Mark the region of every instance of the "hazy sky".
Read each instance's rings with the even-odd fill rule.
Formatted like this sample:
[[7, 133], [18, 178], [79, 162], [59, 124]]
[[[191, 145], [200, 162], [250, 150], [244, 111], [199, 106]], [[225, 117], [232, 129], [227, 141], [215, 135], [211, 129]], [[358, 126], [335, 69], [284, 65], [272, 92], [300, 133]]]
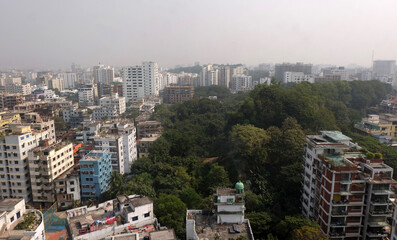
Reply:
[[354, 63], [366, 66], [371, 65], [372, 50], [376, 59], [397, 59], [397, 0], [389, 0], [242, 0], [238, 1], [232, 0], [110, 0], [0, 0], [0, 69], [5, 67], [40, 68], [70, 68], [72, 61], [89, 67], [99, 62], [109, 65], [119, 66], [139, 64], [142, 60], [150, 60], [158, 62], [160, 66], [170, 67], [179, 64], [189, 65], [197, 61], [201, 63], [242, 63], [252, 65], [260, 63], [295, 62], [299, 61], [320, 64], [332, 64], [341, 65]]

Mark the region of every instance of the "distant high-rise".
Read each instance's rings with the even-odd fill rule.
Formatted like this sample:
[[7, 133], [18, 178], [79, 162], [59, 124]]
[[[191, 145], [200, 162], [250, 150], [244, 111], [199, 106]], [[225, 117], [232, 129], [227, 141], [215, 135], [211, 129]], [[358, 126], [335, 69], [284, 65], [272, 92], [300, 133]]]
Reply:
[[231, 79], [231, 70], [229, 66], [220, 66], [219, 71], [218, 84], [221, 86], [225, 86], [225, 87], [229, 88]]
[[123, 88], [123, 96], [126, 97], [126, 102], [136, 102], [137, 99], [146, 97], [150, 96], [154, 96], [158, 95], [160, 86], [159, 80], [158, 67], [157, 63], [153, 62], [144, 62], [139, 66], [131, 66], [122, 68]]
[[395, 73], [396, 65], [396, 61], [394, 60], [375, 60], [373, 63], [373, 72], [378, 76], [385, 76], [390, 75]]
[[109, 66], [99, 65], [100, 66], [95, 66], [93, 67], [93, 71], [94, 83], [99, 84], [110, 84], [113, 82], [114, 78], [114, 68]]
[[213, 65], [210, 65], [210, 64], [203, 67], [202, 70], [200, 77], [200, 86], [205, 86], [218, 85], [218, 69], [213, 67]]
[[285, 71], [286, 72], [302, 72], [306, 75], [308, 75], [312, 74], [312, 69], [313, 65], [311, 64], [298, 63], [294, 64], [288, 63], [284, 63], [280, 64], [276, 64], [275, 67], [275, 79], [280, 82], [283, 81]]
[[57, 77], [61, 79], [63, 79], [64, 89], [74, 89], [78, 80], [78, 75], [75, 73], [69, 72], [65, 72], [63, 73], [58, 73]]

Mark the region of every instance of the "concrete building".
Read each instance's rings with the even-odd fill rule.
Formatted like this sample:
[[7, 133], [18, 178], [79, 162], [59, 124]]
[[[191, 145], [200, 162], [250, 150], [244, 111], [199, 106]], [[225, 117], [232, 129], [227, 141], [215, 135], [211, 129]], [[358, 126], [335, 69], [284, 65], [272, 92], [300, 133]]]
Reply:
[[100, 133], [101, 128], [102, 124], [98, 121], [91, 121], [89, 122], [83, 122], [82, 125], [82, 130], [78, 131], [76, 131], [76, 140], [79, 141], [83, 142], [85, 144], [93, 143], [94, 141], [94, 137]]
[[139, 122], [137, 125], [137, 139], [141, 139], [144, 138], [157, 136], [161, 135], [162, 131], [162, 129], [161, 122], [153, 121], [146, 121], [142, 122]]
[[125, 97], [119, 97], [117, 93], [116, 93], [109, 97], [104, 97], [100, 99], [100, 107], [94, 109], [93, 112], [93, 119], [96, 120], [101, 120], [106, 117], [110, 119], [117, 117], [118, 117], [126, 111], [126, 104]]
[[137, 141], [137, 146], [138, 158], [147, 157], [149, 156], [149, 151], [151, 147], [154, 143], [160, 136], [158, 135], [151, 137], [142, 138], [138, 140]]
[[237, 182], [234, 189], [228, 188], [218, 188], [214, 200], [215, 211], [193, 210], [187, 210], [186, 219], [186, 240], [212, 239], [216, 239], [217, 236], [220, 239], [238, 239], [238, 237], [244, 237], [247, 239], [254, 239], [249, 220], [244, 218], [244, 209], [245, 211], [244, 200], [245, 196], [243, 183]]
[[360, 133], [365, 135], [369, 135], [374, 137], [379, 138], [379, 136], [386, 136], [390, 137], [391, 142], [386, 144], [393, 146], [397, 146], [397, 139], [397, 115], [391, 114], [385, 113], [387, 114], [378, 114], [380, 115], [372, 114], [368, 115], [368, 117], [364, 118], [358, 123], [354, 126], [356, 131]]
[[230, 83], [230, 87], [231, 91], [236, 92], [242, 91], [246, 91], [251, 90], [253, 85], [252, 78], [251, 76], [243, 75], [233, 75], [232, 79]]
[[[105, 239], [107, 237], [112, 237], [108, 239], [119, 239], [117, 235], [127, 232], [128, 235], [120, 235], [120, 239], [141, 239], [145, 236], [149, 236], [150, 232], [154, 232], [159, 229], [159, 225], [153, 211], [153, 203], [149, 198], [137, 195], [121, 195], [115, 199], [107, 201], [96, 206], [90, 207], [85, 206], [66, 211], [67, 215], [67, 227], [72, 240], [99, 239]], [[136, 236], [131, 236], [130, 232], [138, 232], [139, 234], [138, 238]], [[169, 238], [161, 238], [161, 240], [167, 239]]]
[[63, 209], [68, 209], [73, 207], [74, 202], [80, 202], [81, 198], [80, 191], [81, 193], [80, 184], [80, 178], [78, 170], [72, 167], [57, 177], [54, 181], [54, 185], [56, 197], [56, 201], [58, 205], [58, 209], [62, 210]]
[[85, 155], [80, 161], [80, 176], [81, 192], [81, 197], [86, 199], [94, 197], [99, 197], [103, 193], [108, 190], [110, 184], [111, 178], [112, 167], [111, 166], [111, 156], [108, 152], [99, 150], [94, 150]]
[[22, 104], [25, 102], [25, 98], [20, 94], [14, 94], [2, 93], [4, 94], [0, 94], [0, 109], [7, 109], [11, 110], [17, 105]]
[[387, 76], [395, 73], [396, 71], [396, 61], [394, 60], [377, 60], [373, 61], [373, 73], [377, 75], [375, 76]]
[[160, 84], [159, 81], [158, 67], [157, 63], [153, 62], [143, 62], [141, 66], [137, 66], [125, 67], [122, 69], [123, 87], [123, 95], [126, 99], [127, 102], [136, 102], [138, 99], [151, 96], [157, 96], [159, 93]]
[[192, 86], [184, 86], [170, 85], [172, 86], [167, 86], [164, 90], [163, 104], [169, 104], [182, 103], [189, 100], [193, 99], [194, 95], [194, 87]]
[[[62, 79], [63, 81], [63, 89], [74, 89], [79, 81], [78, 74], [73, 72], [64, 72], [62, 73], [58, 73], [57, 76], [58, 79]], [[57, 90], [61, 91], [60, 89]]]
[[47, 139], [55, 141], [55, 135], [54, 120], [46, 122], [26, 124], [28, 123], [10, 123], [8, 127], [10, 132], [3, 132], [0, 139], [2, 142], [0, 157], [0, 195], [2, 199], [9, 198], [24, 198], [28, 203], [32, 198], [32, 191], [30, 183], [28, 163], [28, 152], [38, 146], [40, 140]]
[[275, 79], [280, 82], [283, 81], [284, 73], [287, 72], [302, 72], [307, 75], [311, 75], [312, 73], [312, 69], [313, 65], [311, 64], [296, 63], [296, 64], [287, 63], [284, 63], [280, 64], [276, 64], [275, 67]]
[[108, 151], [111, 155], [111, 162], [112, 170], [118, 172], [122, 174], [130, 172], [130, 167], [137, 157], [136, 134], [136, 130], [134, 126], [130, 124], [115, 123], [107, 128], [103, 126], [100, 134], [94, 137], [94, 143], [95, 149], [100, 150]]
[[20, 94], [24, 96], [29, 95], [32, 93], [30, 84], [29, 83], [27, 84], [6, 84], [5, 88], [6, 92], [13, 94], [12, 93]]
[[213, 66], [214, 65], [208, 64], [210, 65], [207, 65], [202, 68], [202, 72], [200, 74], [200, 86], [205, 86], [218, 85], [218, 69]]
[[110, 84], [113, 82], [114, 78], [114, 68], [109, 66], [99, 65], [93, 67], [93, 71], [94, 83], [97, 84]]
[[303, 214], [316, 220], [324, 234], [332, 239], [383, 239], [387, 236], [386, 229], [390, 228], [387, 218], [391, 216], [390, 208], [391, 204], [390, 197], [393, 193], [391, 186], [397, 183], [393, 178], [393, 169], [384, 163], [382, 159], [368, 159], [361, 151], [359, 146], [351, 142], [350, 138], [337, 131], [322, 131], [320, 135], [307, 135], [304, 156], [304, 166], [301, 201]]
[[82, 85], [78, 90], [78, 93], [79, 105], [92, 106], [95, 104], [96, 89], [95, 85], [91, 84], [84, 84], [86, 85]]
[[302, 72], [284, 72], [283, 84], [284, 83], [298, 83], [305, 82], [314, 83], [314, 77], [311, 75], [306, 75]]
[[219, 71], [218, 72], [219, 76], [218, 79], [218, 83], [220, 86], [224, 86], [228, 88], [230, 87], [231, 76], [231, 70], [230, 66], [225, 66], [223, 65], [219, 67]]
[[[4, 239], [37, 240], [44, 240], [45, 238], [44, 218], [42, 213], [38, 210], [30, 209], [26, 209], [25, 203], [25, 199], [5, 199], [0, 202], [0, 239]], [[27, 224], [28, 219], [32, 219], [31, 224]]]
[[54, 180], [73, 167], [74, 163], [73, 152], [73, 144], [63, 142], [55, 144], [50, 140], [39, 140], [39, 146], [28, 152], [28, 156], [29, 168], [32, 191], [33, 201], [35, 203], [46, 203], [49, 205], [56, 201], [56, 197]]
[[82, 124], [84, 120], [85, 114], [87, 113], [87, 109], [77, 109], [73, 107], [73, 108], [66, 109], [62, 111], [62, 114], [64, 122], [68, 123], [72, 128], [74, 128]]
[[63, 91], [65, 89], [64, 86], [64, 79], [62, 78], [52, 78], [54, 79], [50, 79], [48, 83], [49, 84], [48, 87], [50, 89], [54, 89], [52, 90], [58, 89], [58, 91]]

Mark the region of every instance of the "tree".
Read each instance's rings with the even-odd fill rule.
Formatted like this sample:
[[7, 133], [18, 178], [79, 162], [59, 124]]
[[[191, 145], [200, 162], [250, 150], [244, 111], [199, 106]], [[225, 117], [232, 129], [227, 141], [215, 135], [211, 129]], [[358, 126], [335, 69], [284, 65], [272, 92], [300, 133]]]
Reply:
[[112, 171], [111, 175], [110, 194], [112, 197], [113, 198], [117, 197], [118, 195], [125, 194], [125, 180], [123, 175], [116, 171]]
[[188, 209], [201, 209], [203, 204], [203, 200], [201, 196], [192, 188], [186, 188], [180, 195], [180, 199], [185, 203]]
[[293, 230], [292, 234], [290, 238], [292, 240], [327, 240], [328, 238], [323, 234], [319, 228], [308, 226], [301, 226], [303, 227]]
[[136, 194], [146, 196], [151, 198], [155, 198], [156, 196], [156, 192], [153, 187], [153, 177], [148, 173], [142, 173], [138, 175], [136, 175], [129, 181], [128, 182], [126, 186], [126, 190], [128, 194]]
[[62, 117], [54, 117], [53, 120], [54, 120], [55, 130], [58, 131], [65, 131], [67, 129], [67, 125], [64, 121]]
[[250, 220], [250, 224], [252, 228], [252, 230], [256, 239], [261, 239], [261, 238], [270, 234], [270, 230], [273, 223], [272, 224], [272, 219], [270, 215], [268, 213], [264, 212], [252, 212], [246, 214], [246, 218]]
[[185, 238], [185, 230], [184, 223], [186, 212], [186, 205], [177, 197], [173, 195], [165, 194], [160, 194], [159, 197], [154, 200], [154, 211], [160, 223], [168, 227], [169, 228], [173, 228], [178, 238]]

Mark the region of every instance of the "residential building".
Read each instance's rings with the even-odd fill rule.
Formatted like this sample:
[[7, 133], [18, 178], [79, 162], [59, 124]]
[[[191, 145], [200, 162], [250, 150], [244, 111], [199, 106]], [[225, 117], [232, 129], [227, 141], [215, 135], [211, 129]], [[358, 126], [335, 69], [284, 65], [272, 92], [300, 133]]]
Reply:
[[126, 99], [127, 102], [136, 102], [138, 99], [150, 96], [157, 96], [159, 93], [160, 84], [159, 81], [158, 67], [157, 63], [153, 62], [143, 62], [141, 66], [137, 66], [125, 67], [122, 69], [123, 87], [123, 95]]
[[54, 180], [73, 167], [74, 163], [73, 152], [73, 144], [64, 142], [57, 143], [53, 143], [53, 140], [39, 140], [39, 146], [28, 152], [28, 156], [29, 168], [32, 192], [33, 200], [34, 203], [41, 203], [49, 205], [56, 201], [55, 185]]
[[[72, 240], [98, 239], [109, 239], [107, 237], [112, 237], [110, 239], [119, 239], [118, 235], [127, 232], [122, 239], [142, 239], [145, 235], [148, 237], [150, 233], [159, 230], [159, 225], [153, 211], [153, 201], [146, 197], [137, 195], [121, 195], [116, 198], [97, 205], [97, 206], [90, 207], [84, 206], [66, 211], [67, 215], [67, 227]], [[140, 236], [131, 236], [131, 232], [137, 232]], [[169, 238], [161, 238], [165, 240]]]
[[94, 137], [94, 141], [95, 149], [100, 150], [108, 151], [111, 155], [111, 160], [112, 170], [118, 172], [122, 174], [130, 172], [130, 168], [132, 164], [137, 158], [136, 135], [136, 131], [135, 127], [131, 124], [115, 123], [110, 126], [106, 129], [105, 125], [101, 128], [102, 132], [98, 135]]
[[303, 214], [316, 220], [324, 234], [332, 239], [383, 239], [387, 236], [386, 229], [390, 228], [387, 218], [391, 216], [390, 208], [391, 204], [390, 197], [393, 193], [391, 186], [397, 183], [393, 178], [393, 169], [384, 163], [382, 159], [370, 159], [360, 152], [361, 148], [356, 144], [352, 143], [350, 138], [337, 131], [321, 131], [321, 135], [307, 135], [304, 156], [304, 166], [301, 201]]
[[106, 117], [109, 119], [113, 118], [118, 117], [125, 112], [126, 108], [126, 106], [125, 97], [119, 97], [117, 93], [116, 93], [109, 97], [104, 97], [100, 99], [100, 107], [94, 109], [93, 112], [93, 119], [96, 120], [101, 120], [105, 118]]
[[165, 87], [164, 92], [163, 103], [168, 104], [182, 103], [189, 100], [193, 99], [194, 93], [194, 87], [192, 86], [185, 86], [172, 85]]
[[100, 133], [100, 131], [102, 124], [98, 121], [91, 121], [87, 122], [83, 122], [82, 125], [82, 129], [76, 131], [76, 140], [79, 141], [83, 142], [85, 144], [93, 143], [94, 141], [94, 137]]
[[314, 83], [314, 77], [311, 75], [306, 75], [302, 72], [284, 72], [283, 84], [284, 83], [298, 83], [305, 82]]
[[382, 100], [382, 101], [379, 106], [379, 108], [380, 112], [384, 113], [397, 114], [397, 98], [390, 98], [392, 99]]
[[146, 121], [142, 122], [139, 122], [137, 125], [137, 139], [141, 139], [144, 138], [157, 136], [161, 135], [162, 131], [162, 129], [161, 122], [155, 121]]
[[218, 83], [220, 86], [224, 86], [228, 88], [230, 87], [231, 76], [231, 70], [230, 66], [227, 66], [223, 65], [219, 67], [219, 71], [218, 72], [219, 76], [218, 79]]
[[81, 198], [80, 191], [81, 193], [80, 184], [80, 178], [78, 170], [72, 167], [57, 177], [54, 181], [54, 185], [56, 197], [56, 201], [59, 209], [68, 209], [73, 207], [75, 203], [81, 202]]
[[25, 99], [24, 98], [21, 94], [16, 94], [2, 93], [4, 94], [0, 94], [0, 109], [7, 109], [12, 110], [16, 105], [24, 103]]
[[365, 135], [377, 136], [381, 135], [388, 136], [395, 141], [397, 141], [397, 115], [393, 114], [389, 114], [388, 113], [384, 114], [369, 114], [368, 117], [362, 119], [359, 123], [355, 124], [355, 130]]
[[28, 152], [38, 146], [39, 141], [45, 139], [55, 140], [55, 133], [54, 122], [52, 119], [51, 121], [38, 123], [10, 123], [8, 126], [8, 131], [2, 133], [0, 139], [2, 142], [0, 157], [0, 190], [1, 188], [0, 196], [2, 199], [9, 198], [24, 198], [28, 203], [32, 198], [32, 192], [30, 183], [28, 163]]
[[311, 64], [298, 63], [294, 64], [288, 63], [284, 63], [280, 64], [276, 64], [275, 67], [275, 80], [281, 82], [283, 79], [285, 71], [286, 72], [302, 72], [307, 75], [311, 75], [312, 73], [312, 69], [313, 65]]
[[[26, 209], [25, 203], [25, 199], [5, 199], [0, 201], [0, 239], [7, 239], [36, 240], [41, 240], [45, 239], [44, 217], [41, 211], [33, 209]], [[29, 224], [27, 223], [28, 219], [34, 219]]]
[[99, 197], [103, 193], [108, 190], [110, 184], [111, 178], [112, 167], [111, 166], [111, 155], [107, 151], [97, 150], [92, 150], [79, 161], [80, 165], [80, 175], [81, 193], [81, 197], [86, 199], [94, 197]]
[[151, 137], [140, 138], [142, 139], [137, 140], [137, 146], [138, 158], [146, 157], [149, 156], [149, 151], [151, 147], [154, 143], [160, 136], [158, 135]]
[[96, 88], [94, 84], [86, 84], [79, 87], [78, 92], [79, 105], [92, 106], [95, 104]]
[[340, 81], [341, 79], [341, 75], [335, 74], [325, 74], [322, 76], [318, 76], [314, 77], [314, 81], [317, 82], [321, 82], [336, 81]]
[[72, 128], [74, 128], [82, 124], [84, 120], [85, 114], [87, 113], [87, 109], [77, 109], [73, 107], [73, 108], [66, 109], [62, 111], [62, 114], [64, 122], [68, 123]]
[[375, 76], [387, 76], [395, 73], [396, 71], [396, 61], [394, 60], [377, 60], [373, 61], [373, 73], [377, 75]]
[[205, 66], [204, 66], [200, 75], [200, 86], [205, 86], [218, 85], [218, 68], [216, 68], [212, 65], [210, 64]]
[[64, 79], [62, 78], [52, 78], [54, 79], [50, 79], [48, 83], [48, 88], [53, 89], [58, 89], [58, 91], [63, 91], [65, 89], [64, 86]]
[[251, 76], [243, 75], [233, 75], [230, 83], [230, 87], [231, 91], [235, 92], [246, 91], [251, 90], [253, 85], [252, 78]]
[[[62, 79], [63, 85], [62, 89], [74, 89], [79, 81], [78, 74], [74, 72], [64, 72], [62, 73], [58, 73], [57, 76], [58, 79]], [[57, 89], [60, 91], [63, 91], [59, 89]], [[48, 81], [51, 82], [51, 81], [52, 80]], [[59, 83], [60, 85], [60, 82]]]
[[24, 96], [29, 95], [32, 93], [30, 84], [29, 83], [27, 84], [6, 84], [5, 88], [6, 92], [11, 93], [15, 93], [20, 94]]
[[187, 210], [186, 219], [186, 240], [213, 239], [217, 238], [221, 239], [237, 239], [240, 237], [244, 237], [247, 239], [254, 239], [249, 220], [244, 218], [244, 213], [245, 209], [244, 202], [245, 195], [244, 190], [244, 186], [242, 182], [237, 182], [234, 189], [230, 188], [218, 188], [213, 202], [216, 209], [212, 211], [196, 210]]
[[1, 112], [0, 115], [0, 127], [3, 127], [11, 123], [21, 121], [21, 119], [20, 114], [11, 112]]
[[94, 83], [97, 84], [110, 84], [113, 82], [114, 78], [114, 68], [109, 66], [99, 65], [93, 67], [93, 71]]

